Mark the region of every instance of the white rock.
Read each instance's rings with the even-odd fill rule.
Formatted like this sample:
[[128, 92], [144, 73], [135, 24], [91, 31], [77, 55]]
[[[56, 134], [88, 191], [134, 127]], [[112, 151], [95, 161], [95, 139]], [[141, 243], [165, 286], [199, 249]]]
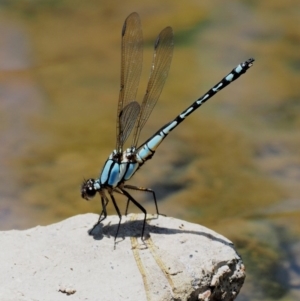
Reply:
[[14, 230], [0, 232], [0, 301], [49, 300], [99, 300], [103, 301], [122, 300], [138, 301], [149, 300], [153, 301], [174, 300], [233, 300], [237, 295], [244, 281], [245, 270], [240, 257], [229, 240], [213, 231], [199, 225], [172, 218], [160, 216], [148, 216], [146, 231], [151, 236], [143, 243], [140, 238], [143, 215], [131, 214], [123, 218], [116, 245], [114, 239], [118, 222], [118, 216], [109, 216], [90, 236], [88, 232], [99, 217], [95, 214], [86, 214], [73, 217], [56, 224], [19, 231]]

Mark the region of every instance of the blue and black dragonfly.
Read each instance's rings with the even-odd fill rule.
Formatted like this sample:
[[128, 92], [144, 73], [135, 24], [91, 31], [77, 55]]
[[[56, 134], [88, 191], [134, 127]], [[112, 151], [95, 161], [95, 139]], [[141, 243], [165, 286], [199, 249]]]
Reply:
[[[84, 180], [81, 187], [81, 197], [88, 200], [95, 196], [97, 192], [101, 195], [102, 211], [97, 222], [91, 231], [108, 216], [106, 209], [110, 197], [119, 217], [119, 222], [115, 238], [117, 237], [122, 217], [113, 193], [123, 194], [127, 199], [126, 215], [130, 201], [144, 213], [143, 227], [141, 236], [143, 240], [147, 213], [144, 207], [129, 194], [128, 190], [137, 190], [152, 193], [156, 208], [157, 215], [159, 212], [154, 190], [126, 184], [146, 161], [152, 158], [157, 148], [170, 132], [176, 128], [183, 120], [219, 91], [238, 78], [252, 66], [254, 59], [251, 58], [239, 65], [207, 92], [193, 103], [173, 120], [164, 126], [145, 142], [138, 146], [139, 136], [155, 105], [160, 95], [168, 75], [172, 58], [174, 45], [173, 32], [172, 27], [167, 27], [160, 32], [154, 44], [154, 51], [149, 80], [143, 100], [141, 104], [136, 101], [136, 97], [142, 69], [143, 51], [143, 37], [140, 19], [138, 14], [134, 12], [127, 17], [122, 28], [121, 61], [121, 79], [119, 99], [117, 108], [116, 147], [110, 155], [104, 165], [99, 178]], [[133, 130], [131, 147], [124, 149], [124, 144]]]

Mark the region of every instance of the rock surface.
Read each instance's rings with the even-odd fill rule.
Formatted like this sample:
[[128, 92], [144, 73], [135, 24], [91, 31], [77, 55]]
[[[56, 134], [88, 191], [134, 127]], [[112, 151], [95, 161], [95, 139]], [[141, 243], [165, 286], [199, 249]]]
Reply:
[[213, 231], [199, 225], [168, 217], [148, 216], [146, 231], [151, 236], [143, 242], [139, 237], [141, 233], [143, 215], [131, 214], [123, 218], [118, 238], [114, 241], [118, 220], [118, 216], [110, 216], [100, 225], [96, 227], [92, 236], [88, 233], [98, 218], [95, 213], [76, 216], [50, 226], [40, 226], [22, 231], [13, 230], [0, 232], [0, 301], [37, 300], [50, 301], [71, 300], [100, 300], [104, 301], [119, 300], [141, 301], [146, 300], [156, 301], [169, 300], [234, 300], [244, 283], [245, 273], [243, 264], [233, 245], [229, 240]]

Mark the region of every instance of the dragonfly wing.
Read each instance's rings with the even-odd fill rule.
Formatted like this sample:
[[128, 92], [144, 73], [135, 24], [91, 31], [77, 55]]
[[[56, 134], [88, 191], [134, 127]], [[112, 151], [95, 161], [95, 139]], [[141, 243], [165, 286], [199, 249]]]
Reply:
[[133, 128], [140, 111], [140, 106], [138, 102], [134, 101], [132, 102], [131, 102], [127, 105], [124, 108], [120, 113], [119, 119], [120, 123], [120, 127], [121, 131], [119, 136], [121, 145], [123, 145], [126, 140], [130, 134]]
[[[123, 26], [122, 31], [121, 58], [121, 70], [120, 89], [117, 113], [116, 151], [122, 151], [123, 145], [126, 139], [121, 133], [126, 132], [126, 137], [127, 138], [131, 132], [125, 131], [123, 127], [127, 128], [128, 126], [125, 121], [132, 122], [129, 118], [120, 123], [120, 116], [126, 105], [136, 100], [136, 96], [140, 78], [142, 69], [143, 51], [143, 37], [140, 19], [138, 13], [131, 13], [126, 19]], [[129, 128], [133, 128], [129, 126]]]
[[155, 41], [153, 59], [151, 67], [150, 75], [145, 95], [144, 96], [139, 116], [135, 128], [133, 138], [132, 146], [136, 147], [137, 145], [139, 136], [141, 131], [149, 117], [161, 93], [165, 83], [169, 71], [173, 53], [174, 44], [173, 31], [171, 27], [167, 27], [162, 30]]

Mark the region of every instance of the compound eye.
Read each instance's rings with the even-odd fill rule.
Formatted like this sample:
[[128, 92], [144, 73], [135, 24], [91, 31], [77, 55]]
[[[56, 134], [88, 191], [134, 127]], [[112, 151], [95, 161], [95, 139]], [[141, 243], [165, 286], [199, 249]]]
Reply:
[[97, 191], [94, 187], [94, 183], [95, 183], [94, 179], [89, 179], [85, 181], [84, 181], [81, 187], [81, 194], [82, 198], [88, 200], [94, 197], [97, 192]]
[[93, 198], [95, 196], [96, 192], [97, 191], [93, 188], [91, 187], [89, 187], [85, 190], [85, 194], [88, 199]]

